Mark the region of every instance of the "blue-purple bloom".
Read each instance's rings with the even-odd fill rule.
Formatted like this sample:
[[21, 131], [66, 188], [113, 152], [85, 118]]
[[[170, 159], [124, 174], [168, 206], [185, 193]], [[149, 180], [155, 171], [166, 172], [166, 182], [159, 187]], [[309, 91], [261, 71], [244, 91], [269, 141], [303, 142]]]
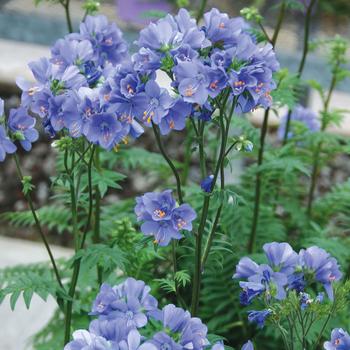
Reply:
[[3, 126], [1, 124], [0, 126], [0, 162], [2, 162], [5, 160], [6, 154], [12, 154], [16, 152], [17, 148], [7, 135], [5, 130]]
[[272, 311], [268, 309], [260, 311], [249, 311], [248, 314], [248, 320], [250, 323], [254, 323], [257, 324], [258, 328], [262, 328], [264, 327], [266, 318], [271, 315]]
[[214, 175], [210, 174], [212, 175], [207, 176], [206, 178], [202, 180], [200, 185], [203, 191], [209, 193], [212, 191]]
[[4, 103], [3, 99], [0, 98], [0, 117], [3, 116], [4, 112]]
[[138, 281], [132, 278], [128, 278], [122, 283], [116, 286], [112, 287], [107, 284], [103, 284], [99, 293], [94, 302], [91, 313], [93, 315], [100, 315], [103, 320], [106, 316], [109, 319], [122, 319], [127, 328], [135, 328], [143, 327], [147, 322], [147, 317], [158, 310], [157, 307], [157, 301], [153, 296], [149, 294], [151, 288], [142, 281]]
[[30, 151], [32, 147], [32, 143], [38, 139], [39, 135], [38, 131], [34, 128], [36, 121], [34, 117], [29, 116], [27, 112], [22, 106], [17, 109], [11, 109], [9, 115], [8, 122], [8, 126], [11, 132], [15, 134], [15, 138], [18, 139], [21, 145], [26, 151]]
[[110, 344], [105, 338], [96, 335], [85, 330], [78, 330], [73, 333], [73, 340], [67, 344], [64, 348], [64, 350], [106, 350], [110, 349]]
[[241, 350], [254, 350], [254, 348], [253, 344], [250, 340], [242, 346]]
[[182, 230], [192, 231], [192, 222], [196, 217], [195, 211], [187, 204], [182, 204], [177, 207], [175, 199], [173, 198], [171, 190], [167, 190], [160, 193], [155, 192], [147, 193], [140, 197], [136, 198], [135, 212], [137, 216], [138, 221], [144, 221], [141, 227], [141, 231], [146, 235], [155, 236], [155, 242], [161, 246], [165, 246], [168, 245], [171, 239], [182, 239], [181, 229]]
[[296, 265], [298, 264], [299, 258], [298, 254], [296, 253], [288, 243], [281, 243], [273, 242], [264, 244], [263, 249], [269, 262], [270, 266], [274, 268], [274, 270], [284, 273], [288, 275], [294, 272]]
[[[206, 337], [207, 333], [207, 327], [203, 324], [199, 318], [192, 318], [189, 312], [170, 304], [164, 307], [162, 311], [161, 321], [165, 330], [169, 330], [173, 335], [178, 334], [179, 340], [177, 343], [182, 347], [175, 346], [174, 349], [189, 349], [198, 350], [203, 349], [210, 343]], [[159, 349], [163, 349], [162, 345], [165, 344], [169, 345], [169, 339], [162, 334], [157, 336], [152, 342], [157, 343]], [[164, 343], [160, 344], [160, 340], [164, 341]]]
[[331, 340], [324, 343], [324, 349], [327, 350], [349, 350], [350, 348], [350, 335], [346, 331], [341, 328], [337, 328], [332, 330], [331, 335]]
[[172, 105], [168, 112], [161, 120], [159, 124], [159, 128], [162, 135], [166, 135], [170, 133], [171, 130], [177, 130], [179, 131], [184, 129], [186, 125], [186, 119], [190, 116], [191, 112], [191, 105], [185, 102], [178, 98]]
[[[292, 138], [294, 136], [293, 127], [293, 123], [301, 123], [308, 132], [312, 133], [320, 130], [321, 125], [317, 115], [311, 110], [307, 108], [302, 107], [301, 105], [297, 105], [293, 110], [291, 114], [290, 119], [292, 126], [287, 136], [288, 138]], [[278, 137], [281, 141], [284, 136], [288, 116], [288, 112], [282, 118], [278, 130]]]
[[302, 249], [299, 254], [300, 258], [300, 262], [307, 280], [316, 281], [321, 283], [324, 287], [329, 298], [333, 301], [333, 282], [341, 279], [342, 275], [339, 269], [339, 266], [335, 258], [330, 256], [325, 250], [316, 246], [313, 246], [306, 249], [307, 250]]
[[[132, 278], [128, 278], [122, 283], [113, 287], [104, 283], [93, 304], [91, 315], [98, 317], [90, 322], [89, 331], [80, 330], [73, 333], [73, 340], [65, 346], [64, 350], [104, 350], [108, 349], [125, 350], [181, 350], [185, 349], [196, 350], [203, 350], [209, 348], [210, 344], [207, 338], [207, 328], [199, 318], [191, 317], [189, 312], [170, 304], [164, 306], [162, 310], [157, 309], [157, 300], [150, 295], [150, 287], [145, 285], [144, 281], [137, 281]], [[212, 346], [212, 350], [223, 350], [224, 346], [221, 341]], [[131, 306], [131, 304], [138, 305], [138, 310], [129, 308], [125, 313], [125, 305]]]

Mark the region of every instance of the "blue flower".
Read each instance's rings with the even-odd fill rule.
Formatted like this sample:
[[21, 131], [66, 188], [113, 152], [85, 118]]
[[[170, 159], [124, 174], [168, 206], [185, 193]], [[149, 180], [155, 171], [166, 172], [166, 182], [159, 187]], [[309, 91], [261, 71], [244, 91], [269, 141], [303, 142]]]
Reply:
[[254, 350], [254, 348], [253, 344], [250, 340], [242, 346], [241, 350]]
[[242, 278], [246, 279], [252, 276], [257, 274], [259, 271], [259, 265], [256, 263], [251, 259], [247, 257], [242, 257], [236, 267], [236, 271], [234, 275], [233, 274], [233, 278]]
[[[187, 349], [200, 350], [204, 348], [209, 345], [209, 341], [206, 337], [207, 333], [207, 327], [203, 324], [199, 318], [192, 318], [189, 312], [177, 307], [171, 304], [165, 306], [162, 310], [162, 314], [161, 321], [165, 330], [167, 329], [173, 334], [178, 334], [179, 339], [177, 343], [180, 344], [182, 349]], [[162, 339], [166, 340], [166, 343], [169, 343], [169, 339], [168, 339], [163, 336]], [[173, 348], [177, 350], [177, 347]]]
[[181, 350], [184, 348], [179, 344], [177, 344], [173, 338], [164, 332], [157, 332], [150, 341], [157, 349], [158, 350], [168, 349], [169, 350]]
[[141, 345], [141, 336], [139, 332], [134, 329], [129, 332], [129, 333], [126, 340], [121, 341], [118, 345], [120, 350], [157, 350], [157, 347], [153, 344], [149, 342], [145, 342]]
[[176, 17], [169, 15], [159, 20], [155, 23], [151, 23], [145, 28], [141, 30], [139, 39], [137, 43], [140, 48], [148, 48], [159, 53], [163, 54], [168, 51], [172, 50], [187, 44], [194, 49], [199, 49], [208, 45], [208, 43], [205, 38], [205, 34], [197, 26], [195, 20], [191, 18], [187, 10], [181, 9]]
[[147, 75], [149, 75], [161, 67], [161, 58], [159, 54], [149, 48], [141, 47], [137, 53], [136, 53], [132, 56], [132, 60], [134, 67], [135, 71]]
[[236, 42], [238, 36], [243, 30], [247, 29], [247, 25], [242, 18], [230, 18], [226, 13], [220, 13], [218, 9], [214, 8], [212, 10], [204, 14], [204, 20], [205, 24], [203, 29], [205, 33], [207, 38], [211, 41], [214, 46], [219, 46], [226, 47], [231, 45]]
[[202, 106], [207, 101], [209, 94], [208, 89], [210, 82], [207, 72], [208, 70], [201, 62], [197, 61], [198, 62], [180, 62], [174, 69], [175, 77], [179, 92], [185, 102], [196, 103]]
[[143, 113], [142, 120], [144, 123], [149, 125], [153, 121], [156, 125], [160, 124], [163, 118], [168, 114], [169, 110], [173, 104], [173, 98], [169, 94], [166, 89], [161, 89], [158, 84], [154, 81], [150, 79], [145, 86], [145, 92], [148, 98], [149, 98], [148, 105], [147, 109]]
[[0, 126], [0, 162], [2, 162], [5, 160], [6, 154], [12, 154], [16, 152], [17, 148], [14, 144], [9, 138], [6, 134], [6, 132], [3, 126], [1, 124]]
[[302, 267], [303, 271], [306, 276], [306, 280], [311, 279], [321, 283], [324, 287], [326, 291], [329, 298], [333, 301], [333, 282], [341, 279], [342, 275], [339, 269], [339, 266], [335, 258], [331, 257], [325, 250], [316, 246], [313, 246], [306, 249], [307, 250], [302, 249], [299, 254]]
[[278, 300], [283, 300], [286, 296], [286, 292], [285, 288], [289, 282], [286, 274], [273, 271], [269, 265], [263, 264], [259, 265], [257, 264], [249, 258], [246, 257], [241, 259], [239, 263], [236, 267], [236, 272], [232, 278], [244, 278], [248, 280], [248, 282], [239, 282], [243, 290], [240, 296], [240, 300], [242, 304], [247, 305], [252, 301], [252, 299], [264, 293], [269, 300], [272, 296]]
[[0, 117], [3, 116], [4, 112], [4, 100], [0, 98]]
[[8, 125], [10, 130], [15, 134], [15, 138], [17, 138], [22, 146], [26, 151], [30, 151], [32, 147], [32, 143], [38, 139], [39, 135], [38, 131], [34, 128], [36, 121], [34, 117], [29, 116], [27, 112], [22, 106], [17, 109], [11, 109], [8, 120]]
[[271, 315], [272, 311], [268, 309], [260, 311], [255, 311], [253, 310], [248, 312], [248, 320], [250, 323], [254, 323], [257, 324], [258, 328], [262, 328], [264, 327], [266, 318], [270, 315]]
[[212, 175], [207, 176], [206, 178], [202, 180], [200, 185], [203, 191], [209, 193], [212, 191], [214, 175], [210, 174]]
[[324, 343], [324, 349], [327, 350], [346, 350], [350, 349], [350, 335], [346, 331], [341, 328], [337, 328], [331, 331], [331, 340]]
[[216, 342], [212, 347], [211, 350], [225, 350], [225, 349], [224, 345], [222, 341], [220, 341]]
[[192, 110], [191, 105], [185, 102], [178, 98], [173, 104], [171, 108], [169, 109], [167, 114], [161, 119], [159, 126], [160, 131], [162, 135], [166, 135], [170, 133], [170, 131], [175, 130], [183, 130], [186, 125], [186, 120], [190, 115]]
[[240, 303], [245, 306], [249, 305], [255, 297], [259, 296], [266, 291], [266, 289], [265, 285], [261, 283], [247, 282], [241, 281], [239, 284], [242, 289], [241, 293], [240, 294]]
[[147, 236], [154, 236], [154, 243], [163, 246], [167, 246], [172, 239], [178, 240], [183, 238], [182, 234], [176, 229], [171, 221], [163, 220], [165, 221], [148, 221], [144, 222], [141, 226], [141, 231]]
[[93, 143], [97, 144], [106, 149], [110, 150], [116, 144], [115, 137], [118, 132], [122, 130], [122, 125], [113, 114], [107, 113], [100, 113], [102, 114], [97, 114], [92, 117], [88, 126], [86, 136], [89, 141]]
[[[297, 105], [293, 110], [290, 117], [290, 120], [293, 126], [293, 122], [301, 123], [308, 132], [312, 133], [320, 130], [321, 125], [317, 115], [311, 110], [307, 108], [302, 107], [301, 105]], [[281, 122], [278, 129], [278, 136], [281, 141], [284, 137], [288, 113], [282, 117]], [[293, 127], [292, 127], [287, 135], [289, 139], [294, 136]]]
[[88, 16], [80, 26], [80, 33], [74, 36], [81, 40], [88, 40], [91, 42], [94, 53], [99, 64], [103, 66], [109, 62], [115, 65], [120, 63], [128, 57], [128, 53], [127, 51], [128, 47], [125, 41], [122, 37], [122, 33], [118, 27], [113, 23], [110, 24], [105, 16], [100, 15], [98, 16]]
[[136, 198], [135, 214], [137, 215], [137, 219], [144, 222], [141, 226], [141, 230], [145, 235], [154, 236], [155, 238], [155, 242], [161, 246], [165, 246], [168, 245], [171, 239], [180, 239], [184, 236], [179, 231], [184, 230], [192, 231], [192, 222], [196, 217], [195, 211], [187, 204], [183, 204], [177, 207], [171, 190], [167, 190], [160, 193], [147, 193], [142, 196]]
[[308, 293], [301, 292], [299, 297], [300, 299], [300, 305], [302, 310], [305, 310], [313, 301]]
[[85, 330], [78, 330], [73, 333], [73, 340], [64, 346], [64, 350], [106, 350], [110, 349], [110, 344], [105, 338], [96, 335]]
[[292, 248], [288, 243], [281, 243], [273, 242], [264, 244], [263, 249], [271, 266], [277, 271], [284, 273], [288, 275], [293, 273], [299, 261], [299, 256]]
[[128, 334], [130, 330], [126, 325], [125, 321], [122, 319], [109, 319], [100, 317], [102, 318], [92, 320], [89, 326], [89, 332], [95, 335], [108, 339], [112, 346], [117, 346], [121, 341], [126, 339]]
[[67, 67], [75, 65], [82, 68], [84, 64], [91, 61], [93, 58], [93, 49], [90, 41], [86, 40], [81, 40], [83, 41], [69, 39], [69, 37], [65, 37], [67, 38], [57, 40], [53, 47], [51, 49], [51, 59], [50, 61], [54, 64], [59, 66], [62, 71], [66, 69]]
[[99, 316], [98, 320], [94, 322], [91, 326], [95, 334], [101, 335], [115, 342], [119, 341], [131, 329], [143, 327], [148, 323], [148, 318], [157, 316], [159, 312], [157, 305], [157, 301], [150, 293], [150, 287], [145, 285], [144, 281], [138, 281], [132, 278], [127, 278], [124, 282], [116, 286], [112, 287], [107, 284], [103, 284], [93, 304], [91, 314]]

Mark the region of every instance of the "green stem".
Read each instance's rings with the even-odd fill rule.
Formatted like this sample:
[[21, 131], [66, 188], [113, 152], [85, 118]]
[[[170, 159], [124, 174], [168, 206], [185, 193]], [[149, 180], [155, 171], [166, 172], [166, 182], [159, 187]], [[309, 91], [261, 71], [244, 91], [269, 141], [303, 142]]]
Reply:
[[165, 159], [172, 171], [176, 181], [177, 193], [180, 205], [181, 204], [183, 203], [183, 199], [181, 185], [181, 180], [178, 172], [175, 166], [172, 161], [167, 154], [162, 143], [159, 131], [157, 126], [152, 122], [152, 125], [157, 144], [160, 151], [164, 159]]
[[[180, 204], [183, 204], [183, 199], [181, 185], [181, 180], [178, 172], [174, 164], [165, 151], [164, 147], [162, 143], [159, 131], [157, 126], [152, 122], [152, 126], [158, 147], [164, 159], [165, 159], [169, 166], [172, 171], [176, 181], [178, 199]], [[175, 291], [177, 298], [178, 302], [182, 302], [182, 299], [180, 294], [179, 291], [177, 282], [175, 278], [175, 275], [177, 271], [177, 264], [176, 247], [176, 243], [174, 240], [172, 243], [172, 253], [173, 267], [173, 271], [175, 287]]]
[[317, 347], [320, 342], [321, 339], [329, 321], [333, 314], [335, 310], [336, 304], [336, 300], [334, 296], [334, 298], [332, 308], [325, 321], [323, 325], [316, 341], [314, 344], [313, 350], [316, 350]]
[[70, 4], [70, 0], [62, 0], [60, 1], [62, 5], [63, 6], [65, 11], [66, 21], [69, 33], [71, 33], [73, 32], [73, 28], [71, 19], [69, 6]]
[[210, 196], [206, 194], [204, 198], [204, 202], [203, 202], [201, 218], [198, 230], [196, 237], [195, 256], [195, 267], [193, 281], [192, 294], [191, 313], [193, 317], [197, 315], [198, 311], [199, 301], [199, 296], [201, 276], [201, 258], [202, 238], [205, 226], [208, 213], [210, 200]]
[[198, 13], [196, 17], [196, 21], [199, 22], [202, 18], [206, 7], [207, 1], [208, 0], [201, 0], [201, 2]]
[[265, 144], [265, 140], [268, 128], [269, 109], [265, 110], [264, 118], [261, 132], [260, 141], [260, 146], [258, 156], [258, 167], [256, 175], [255, 197], [254, 202], [254, 209], [252, 226], [251, 230], [250, 237], [248, 244], [248, 253], [252, 254], [255, 250], [256, 237], [257, 233], [257, 228], [259, 215], [261, 196], [261, 187], [262, 179], [261, 172], [260, 168], [263, 163], [264, 150]]
[[[43, 242], [50, 259], [54, 272], [57, 282], [62, 289], [64, 290], [64, 286], [63, 286], [59, 272], [52, 252], [48, 242], [44, 233], [41, 226], [40, 221], [37, 215], [30, 193], [26, 193], [28, 194], [24, 194], [27, 201], [33, 217], [34, 219], [37, 230]], [[14, 157], [14, 158], [18, 174], [22, 183], [23, 180], [23, 174], [20, 166], [18, 157], [16, 153], [15, 152]]]
[[204, 130], [205, 122], [203, 122], [200, 124], [199, 135], [199, 141], [198, 139], [199, 149], [200, 164], [201, 178], [203, 179], [205, 178], [207, 173], [206, 166], [205, 156], [204, 145]]
[[[214, 238], [217, 227], [220, 219], [223, 206], [221, 203], [217, 210], [214, 220], [212, 228], [208, 236], [207, 241], [204, 248], [203, 256], [201, 262], [201, 271], [204, 271], [205, 264], [209, 255]], [[225, 151], [223, 159], [220, 165], [220, 180], [221, 178], [220, 186], [220, 190], [224, 190], [225, 186], [224, 165], [224, 159], [226, 158], [237, 142], [235, 142]], [[226, 129], [220, 132], [225, 132], [225, 145], [224, 149], [226, 149], [229, 131], [230, 124], [232, 118], [233, 110], [231, 110], [226, 127]]]
[[[195, 257], [195, 265], [194, 272], [192, 293], [191, 312], [192, 316], [196, 316], [198, 313], [199, 301], [202, 267], [202, 241], [206, 223], [209, 210], [209, 206], [212, 192], [213, 192], [219, 173], [225, 158], [225, 153], [230, 123], [236, 101], [234, 98], [232, 105], [226, 130], [225, 128], [224, 121], [225, 109], [228, 95], [224, 97], [224, 102], [220, 108], [220, 116], [219, 116], [221, 132], [221, 143], [218, 161], [215, 170], [212, 185], [211, 192], [205, 195], [204, 197], [201, 216], [200, 222], [196, 236]], [[210, 249], [209, 245], [208, 251], [204, 253], [208, 256]], [[203, 154], [201, 156], [204, 160], [205, 155]], [[203, 148], [201, 152], [204, 152]]]
[[[68, 294], [70, 298], [67, 302], [66, 308], [65, 329], [64, 344], [68, 343], [70, 339], [70, 332], [72, 317], [72, 312], [74, 297], [80, 271], [81, 263], [81, 259], [77, 259], [74, 263], [73, 272], [69, 290]], [[94, 156], [95, 147], [91, 151], [90, 159], [88, 165], [88, 183], [89, 201], [89, 205], [87, 221], [81, 240], [77, 246], [76, 251], [83, 249], [88, 231], [91, 223], [93, 204], [92, 181], [92, 168]], [[65, 164], [67, 173], [70, 174], [70, 171], [67, 166], [67, 153], [65, 153]], [[74, 195], [72, 200], [75, 200]], [[72, 203], [72, 209], [73, 207], [73, 201]], [[72, 216], [73, 214], [73, 208], [72, 210]], [[73, 231], [74, 229], [74, 223], [73, 225]], [[73, 190], [74, 192], [74, 185]]]
[[[303, 50], [302, 57], [299, 65], [297, 73], [297, 77], [300, 78], [303, 72], [305, 66], [306, 60], [307, 55], [309, 51], [309, 42], [310, 28], [312, 12], [316, 0], [311, 0], [306, 12], [305, 19], [304, 31]], [[290, 109], [288, 112], [283, 140], [283, 144], [287, 143], [290, 126], [291, 119], [291, 115], [292, 111]]]
[[286, 10], [286, 1], [283, 1], [281, 5], [281, 7], [277, 22], [271, 42], [272, 46], [275, 46], [277, 39], [279, 35], [280, 30], [282, 26], [283, 21], [285, 16]]
[[185, 186], [187, 183], [190, 167], [191, 161], [191, 157], [192, 137], [192, 131], [189, 127], [191, 123], [188, 119], [187, 123], [185, 139], [185, 146], [184, 163], [182, 177], [182, 184]]
[[[95, 244], [100, 242], [100, 224], [101, 202], [101, 194], [98, 185], [96, 185], [95, 188], [95, 210], [94, 227], [94, 231], [93, 240]], [[97, 266], [97, 277], [98, 283], [100, 286], [103, 282], [103, 270], [101, 266]], [[97, 170], [97, 171], [101, 171], [99, 154], [99, 150], [97, 147], [95, 154], [95, 166]]]
[[[320, 155], [322, 150], [323, 143], [320, 141], [315, 150], [311, 176], [311, 182], [309, 191], [308, 195], [307, 206], [307, 215], [310, 219], [312, 213], [312, 209], [314, 197], [314, 193], [316, 188], [319, 172]], [[328, 93], [327, 97], [324, 103], [324, 112], [327, 113], [329, 109], [330, 100], [337, 82], [337, 68], [333, 75]], [[327, 126], [323, 119], [322, 123], [321, 132], [323, 132]]]
[[[253, 218], [251, 230], [250, 237], [248, 244], [248, 252], [250, 253], [254, 252], [255, 248], [255, 244], [257, 232], [258, 223], [260, 211], [261, 187], [262, 175], [259, 168], [256, 175], [255, 189], [254, 210], [253, 214]], [[265, 111], [262, 128], [260, 136], [260, 146], [258, 156], [258, 167], [260, 167], [263, 163], [264, 152], [266, 135], [267, 134], [268, 124], [270, 110], [269, 108]], [[283, 0], [278, 18], [277, 24], [271, 42], [272, 46], [275, 47], [281, 28], [285, 16], [286, 4]]]

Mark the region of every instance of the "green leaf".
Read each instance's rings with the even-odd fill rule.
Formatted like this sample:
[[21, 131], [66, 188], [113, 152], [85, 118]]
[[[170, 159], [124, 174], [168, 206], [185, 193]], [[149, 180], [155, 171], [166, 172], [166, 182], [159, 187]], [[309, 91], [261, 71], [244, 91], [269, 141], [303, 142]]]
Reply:
[[81, 265], [87, 269], [91, 269], [97, 266], [101, 267], [104, 271], [109, 273], [118, 268], [123, 270], [125, 265], [126, 259], [124, 252], [116, 245], [112, 246], [112, 247], [104, 244], [98, 243], [100, 244], [91, 244], [88, 248], [84, 249], [78, 251], [73, 258], [73, 260], [82, 259]]
[[15, 308], [15, 306], [19, 297], [21, 293], [21, 290], [15, 290], [11, 295], [10, 300], [10, 304], [12, 312]]
[[185, 287], [189, 282], [190, 284], [191, 279], [190, 275], [189, 275], [187, 270], [179, 270], [181, 271], [177, 271], [175, 275], [175, 279], [179, 284], [180, 286]]
[[32, 289], [26, 289], [28, 290], [24, 290], [23, 294], [23, 298], [25, 302], [27, 309], [29, 309], [31, 300], [34, 292], [33, 291]]
[[176, 293], [175, 282], [174, 280], [169, 280], [171, 279], [162, 278], [164, 279], [155, 279], [155, 281], [159, 282], [160, 286], [165, 292], [169, 294], [172, 293]]
[[92, 182], [93, 186], [98, 186], [100, 192], [102, 197], [104, 196], [109, 188], [120, 189], [121, 189], [121, 187], [118, 182], [124, 180], [126, 176], [120, 173], [111, 170], [103, 169], [99, 171], [94, 171], [92, 175]]

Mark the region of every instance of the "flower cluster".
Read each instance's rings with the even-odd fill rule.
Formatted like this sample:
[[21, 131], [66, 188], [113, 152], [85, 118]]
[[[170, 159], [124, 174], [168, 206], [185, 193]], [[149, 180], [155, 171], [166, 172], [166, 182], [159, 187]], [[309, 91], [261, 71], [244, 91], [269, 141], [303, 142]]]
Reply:
[[[174, 350], [189, 349], [198, 350], [207, 349], [210, 345], [207, 336], [207, 328], [199, 318], [191, 317], [189, 312], [170, 304], [159, 310], [157, 300], [150, 294], [150, 288], [142, 281], [138, 281], [132, 278], [127, 278], [124, 282], [113, 287], [103, 283], [99, 294], [93, 304], [91, 315], [99, 317], [90, 322], [89, 330], [78, 330], [73, 333], [73, 340], [65, 346], [64, 350], [103, 350], [107, 349], [124, 350], [159, 350], [170, 349]], [[212, 350], [224, 350], [223, 344], [219, 342], [213, 345]], [[252, 345], [243, 349], [253, 349]]]
[[[316, 114], [311, 110], [307, 108], [302, 107], [301, 105], [297, 105], [292, 112], [290, 116], [290, 120], [296, 129], [298, 124], [304, 129], [300, 131], [314, 132], [319, 131], [321, 126], [318, 118]], [[284, 137], [288, 116], [288, 113], [282, 117], [281, 122], [278, 129], [278, 137], [281, 141]], [[295, 135], [291, 127], [287, 137], [291, 138]]]
[[[143, 133], [142, 123], [147, 127], [157, 125], [164, 136], [171, 131], [184, 129], [187, 117], [195, 116], [208, 121], [218, 105], [215, 101], [220, 97], [226, 101], [230, 98], [235, 104], [235, 112], [247, 112], [259, 106], [267, 107], [271, 104], [270, 91], [276, 86], [271, 75], [280, 67], [271, 46], [257, 44], [253, 36], [248, 33], [248, 27], [242, 18], [231, 18], [215, 9], [205, 14], [205, 25], [200, 27], [184, 8], [175, 16], [169, 15], [143, 29], [137, 42], [139, 49], [131, 58], [128, 52], [128, 47], [116, 25], [110, 24], [104, 16], [87, 16], [78, 33], [72, 33], [57, 41], [51, 49], [51, 56], [28, 64], [36, 81], [32, 84], [18, 77], [17, 82], [22, 91], [21, 116], [30, 110], [40, 116], [46, 131], [52, 136], [68, 135], [74, 138], [83, 136], [90, 142], [109, 150], [129, 137], [136, 138]], [[161, 87], [156, 80], [159, 68], [171, 76], [173, 93]], [[22, 144], [27, 150], [35, 135], [32, 131], [24, 139]], [[30, 128], [32, 124], [27, 120], [25, 127]]]
[[256, 43], [254, 37], [248, 33], [248, 26], [242, 18], [232, 18], [214, 8], [210, 12], [204, 13], [204, 26], [200, 27], [184, 8], [175, 16], [168, 15], [164, 18], [142, 30], [138, 41], [139, 51], [133, 56], [133, 60], [139, 72], [145, 76], [151, 76], [159, 68], [165, 71], [172, 79], [172, 86], [184, 101], [192, 105], [194, 115], [207, 120], [216, 107], [214, 100], [225, 91], [226, 95], [236, 102], [236, 112], [248, 112], [259, 106], [268, 107], [271, 103], [270, 91], [276, 87], [271, 74], [280, 68], [271, 44], [261, 45]]
[[331, 340], [324, 343], [324, 349], [327, 350], [346, 350], [350, 349], [350, 335], [344, 330], [340, 328], [335, 328], [331, 333]]
[[17, 84], [22, 90], [22, 109], [29, 109], [41, 117], [46, 131], [52, 136], [66, 134], [74, 138], [85, 136], [89, 142], [97, 144], [106, 149], [110, 149], [129, 136], [138, 137], [143, 131], [140, 125], [131, 118], [127, 118], [110, 103], [108, 96], [104, 90], [104, 83], [116, 74], [122, 64], [127, 64], [129, 60], [128, 49], [120, 31], [115, 24], [109, 24], [105, 16], [87, 16], [85, 22], [81, 24], [79, 33], [72, 33], [57, 41], [52, 48], [50, 58], [44, 58], [28, 64], [36, 81], [32, 84], [20, 78], [17, 79]]
[[[270, 301], [273, 299], [278, 300], [282, 300], [286, 298], [288, 291], [295, 291], [299, 293], [300, 301], [300, 305], [302, 309], [306, 309], [311, 302], [323, 302], [323, 294], [321, 293], [313, 300], [309, 294], [305, 293], [306, 288], [312, 284], [319, 283], [323, 286], [329, 298], [333, 300], [333, 282], [340, 280], [342, 276], [336, 259], [332, 257], [323, 249], [315, 246], [300, 250], [299, 254], [295, 252], [288, 243], [282, 243], [272, 242], [264, 245], [263, 249], [269, 264], [258, 264], [251, 259], [247, 257], [242, 258], [236, 267], [236, 271], [233, 277], [246, 280], [239, 282], [241, 288], [240, 301], [242, 305], [249, 305], [257, 297], [261, 297], [265, 300]], [[258, 324], [258, 326], [263, 327], [265, 319], [273, 312], [269, 309], [261, 311], [250, 311], [248, 315], [248, 320]]]
[[[34, 128], [36, 123], [36, 119], [31, 116], [28, 113], [23, 107], [18, 107], [20, 108], [10, 110], [8, 119], [5, 118], [6, 124], [4, 125], [0, 124], [0, 162], [4, 161], [6, 154], [12, 154], [16, 152], [17, 148], [14, 142], [18, 141], [25, 151], [30, 151], [32, 147], [32, 143], [38, 139], [39, 135], [38, 131]], [[3, 115], [4, 117], [4, 101], [0, 98], [0, 122]]]
[[171, 239], [181, 239], [182, 237], [181, 230], [192, 231], [192, 222], [196, 217], [195, 211], [187, 204], [182, 204], [178, 207], [174, 198], [173, 198], [171, 190], [166, 190], [160, 193], [154, 192], [147, 193], [140, 197], [136, 198], [135, 212], [137, 216], [138, 221], [142, 221], [141, 230], [145, 235], [154, 236], [155, 242], [161, 246], [165, 246], [168, 245]]

